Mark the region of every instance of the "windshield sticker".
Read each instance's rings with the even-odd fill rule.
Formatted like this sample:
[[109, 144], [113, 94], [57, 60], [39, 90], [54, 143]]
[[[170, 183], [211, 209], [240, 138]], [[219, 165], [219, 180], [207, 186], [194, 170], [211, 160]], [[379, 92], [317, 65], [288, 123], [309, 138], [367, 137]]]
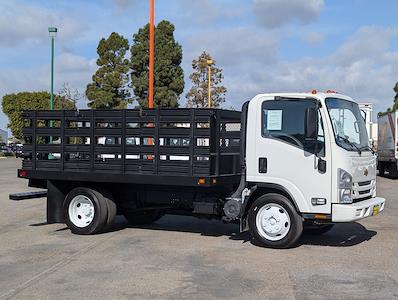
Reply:
[[267, 130], [273, 130], [278, 131], [282, 130], [282, 110], [269, 110], [267, 114]]

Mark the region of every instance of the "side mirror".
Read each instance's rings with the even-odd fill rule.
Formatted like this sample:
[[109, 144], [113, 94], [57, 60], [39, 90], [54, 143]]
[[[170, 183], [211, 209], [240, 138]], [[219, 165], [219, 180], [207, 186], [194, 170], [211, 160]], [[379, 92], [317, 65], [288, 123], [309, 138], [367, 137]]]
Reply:
[[318, 112], [317, 108], [307, 108], [305, 114], [305, 122], [304, 127], [305, 125], [305, 139], [308, 140], [316, 140], [318, 136], [318, 122], [319, 124], [318, 116]]

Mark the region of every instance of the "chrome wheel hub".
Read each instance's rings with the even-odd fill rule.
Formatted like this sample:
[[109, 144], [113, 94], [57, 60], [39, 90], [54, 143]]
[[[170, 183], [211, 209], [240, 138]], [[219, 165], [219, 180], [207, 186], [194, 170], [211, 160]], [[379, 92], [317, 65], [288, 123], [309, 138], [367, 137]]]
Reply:
[[290, 230], [291, 223], [290, 218], [287, 212], [283, 207], [279, 205], [274, 203], [270, 203], [261, 207], [257, 214], [256, 219], [256, 226], [258, 231], [260, 235], [268, 240], [275, 241], [281, 240], [287, 235]]
[[90, 225], [94, 218], [95, 210], [93, 202], [87, 197], [83, 195], [76, 195], [71, 201], [69, 205], [68, 212], [70, 221], [76, 226], [80, 228], [86, 227]]

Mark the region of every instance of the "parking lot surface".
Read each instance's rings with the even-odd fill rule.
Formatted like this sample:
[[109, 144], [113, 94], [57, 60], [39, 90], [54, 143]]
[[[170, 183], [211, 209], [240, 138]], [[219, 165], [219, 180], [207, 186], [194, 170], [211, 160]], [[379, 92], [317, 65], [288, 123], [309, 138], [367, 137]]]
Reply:
[[130, 227], [123, 217], [119, 217], [110, 232], [93, 236], [73, 236], [64, 224], [47, 225], [45, 199], [14, 201], [7, 200], [9, 193], [28, 191], [27, 181], [16, 178], [16, 171], [21, 161], [13, 158], [0, 159], [0, 299], [41, 299], [45, 298], [114, 299], [292, 299], [398, 299], [398, 180], [378, 177], [378, 195], [387, 198], [386, 209], [382, 214], [356, 223], [336, 225], [330, 233], [320, 236], [303, 236], [296, 248], [285, 250], [276, 250], [257, 247], [250, 242], [248, 233], [238, 234], [238, 226], [219, 222], [179, 216], [166, 216], [152, 225], [143, 227]]

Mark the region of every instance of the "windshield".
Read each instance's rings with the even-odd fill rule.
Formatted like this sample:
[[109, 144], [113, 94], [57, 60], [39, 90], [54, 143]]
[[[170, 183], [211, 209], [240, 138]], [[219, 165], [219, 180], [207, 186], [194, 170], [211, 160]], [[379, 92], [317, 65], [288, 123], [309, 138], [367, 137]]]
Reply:
[[326, 101], [326, 105], [329, 112], [337, 144], [341, 147], [349, 151], [371, 151], [365, 122], [361, 114], [358, 104], [354, 102], [336, 98], [328, 98]]

